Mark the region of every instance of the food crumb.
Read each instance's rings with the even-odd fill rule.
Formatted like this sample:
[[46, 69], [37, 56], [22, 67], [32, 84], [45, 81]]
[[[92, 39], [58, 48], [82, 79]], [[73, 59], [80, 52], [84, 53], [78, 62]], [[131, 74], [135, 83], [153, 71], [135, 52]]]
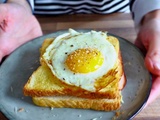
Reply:
[[31, 70], [35, 68], [34, 67], [30, 67]]
[[116, 111], [114, 116], [113, 116], [112, 120], [117, 120], [117, 118], [120, 118], [122, 114], [125, 114], [125, 111]]
[[131, 62], [128, 62], [124, 63], [124, 66], [129, 65], [131, 65]]
[[36, 60], [35, 63], [38, 63], [39, 61], [40, 60]]
[[78, 115], [78, 117], [81, 117], [83, 115]]
[[24, 110], [24, 108], [20, 108], [19, 107], [18, 112], [23, 112]]
[[129, 95], [129, 99], [132, 99], [131, 95], [130, 97]]
[[115, 116], [118, 117], [120, 116], [120, 112], [118, 110], [116, 113], [115, 111]]
[[112, 120], [116, 120], [116, 119], [115, 115], [112, 119]]

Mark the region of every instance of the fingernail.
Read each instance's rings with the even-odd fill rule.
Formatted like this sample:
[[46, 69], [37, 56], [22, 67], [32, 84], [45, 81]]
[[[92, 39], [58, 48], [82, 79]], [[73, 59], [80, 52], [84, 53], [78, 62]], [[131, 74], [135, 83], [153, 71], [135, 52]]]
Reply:
[[156, 70], [160, 70], [160, 64], [156, 63], [155, 62], [154, 66]]

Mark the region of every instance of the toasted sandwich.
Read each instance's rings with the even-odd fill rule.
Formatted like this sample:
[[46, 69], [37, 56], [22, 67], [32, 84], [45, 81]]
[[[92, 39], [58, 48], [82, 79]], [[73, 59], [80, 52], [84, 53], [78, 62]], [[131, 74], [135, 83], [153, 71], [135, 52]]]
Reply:
[[[32, 97], [34, 103], [39, 106], [49, 107], [74, 108], [88, 109], [101, 110], [107, 111], [116, 110], [120, 108], [122, 98], [121, 91], [124, 87], [126, 83], [126, 80], [123, 68], [123, 62], [121, 56], [120, 47], [118, 39], [112, 36], [108, 36], [107, 33], [93, 31], [85, 33], [80, 33], [75, 31], [71, 29], [69, 32], [59, 36], [55, 38], [49, 38], [44, 41], [40, 50], [40, 62], [41, 64], [36, 71], [34, 71], [24, 87], [24, 95]], [[91, 42], [85, 42], [89, 39], [91, 39]], [[97, 43], [104, 39], [102, 43]], [[80, 44], [78, 43], [80, 40]], [[103, 54], [107, 54], [106, 56]]]

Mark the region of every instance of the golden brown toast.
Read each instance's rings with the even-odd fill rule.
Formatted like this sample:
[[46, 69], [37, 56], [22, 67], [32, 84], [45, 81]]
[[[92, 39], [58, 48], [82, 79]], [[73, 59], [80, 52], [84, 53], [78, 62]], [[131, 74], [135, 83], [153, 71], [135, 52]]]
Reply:
[[118, 110], [116, 109], [120, 108], [121, 104], [121, 100], [120, 98], [112, 99], [90, 99], [82, 98], [71, 96], [55, 96], [53, 97], [33, 97], [32, 99], [35, 104], [39, 106], [45, 107], [56, 108], [72, 108], [87, 109], [100, 110], [107, 111]]
[[49, 38], [45, 40], [40, 50], [40, 56], [41, 54], [40, 60], [41, 66], [33, 73], [24, 87], [24, 94], [28, 96], [36, 97], [49, 96], [59, 96], [63, 95], [80, 97], [85, 98], [107, 98], [109, 99], [120, 98], [121, 94], [120, 93], [120, 88], [121, 90], [124, 86], [126, 82], [126, 78], [125, 80], [123, 69], [121, 56], [119, 48], [119, 42], [116, 37], [108, 36], [108, 41], [110, 41], [113, 45], [115, 48], [118, 55], [118, 58], [116, 63], [114, 67], [109, 71], [105, 77], [106, 80], [102, 79], [98, 79], [96, 83], [95, 82], [95, 86], [97, 90], [96, 92], [92, 92], [82, 89], [82, 88], [71, 85], [69, 85], [61, 81], [53, 75], [51, 71], [47, 65], [46, 64], [42, 57], [43, 53], [44, 53], [46, 48], [51, 44], [54, 39], [55, 38]]

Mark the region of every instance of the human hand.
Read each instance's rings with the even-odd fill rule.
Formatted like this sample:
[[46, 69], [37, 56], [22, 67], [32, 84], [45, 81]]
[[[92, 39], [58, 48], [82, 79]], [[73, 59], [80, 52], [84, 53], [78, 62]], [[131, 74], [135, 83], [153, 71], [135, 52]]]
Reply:
[[18, 47], [28, 41], [34, 38], [42, 35], [42, 31], [38, 22], [36, 18], [32, 15], [30, 7], [26, 1], [8, 0], [8, 3], [4, 4], [0, 4], [0, 61], [5, 56], [9, 54], [13, 51]]
[[155, 100], [160, 94], [160, 19], [159, 14], [160, 16], [160, 12], [159, 10], [157, 11], [153, 11], [157, 13], [158, 11], [158, 14], [153, 13], [153, 12], [148, 16], [147, 16], [143, 22], [141, 27], [140, 28], [135, 44], [139, 47], [144, 50], [144, 47], [146, 51], [145, 62], [146, 67], [152, 74], [152, 85], [151, 92], [149, 98], [147, 102], [147, 105]]

